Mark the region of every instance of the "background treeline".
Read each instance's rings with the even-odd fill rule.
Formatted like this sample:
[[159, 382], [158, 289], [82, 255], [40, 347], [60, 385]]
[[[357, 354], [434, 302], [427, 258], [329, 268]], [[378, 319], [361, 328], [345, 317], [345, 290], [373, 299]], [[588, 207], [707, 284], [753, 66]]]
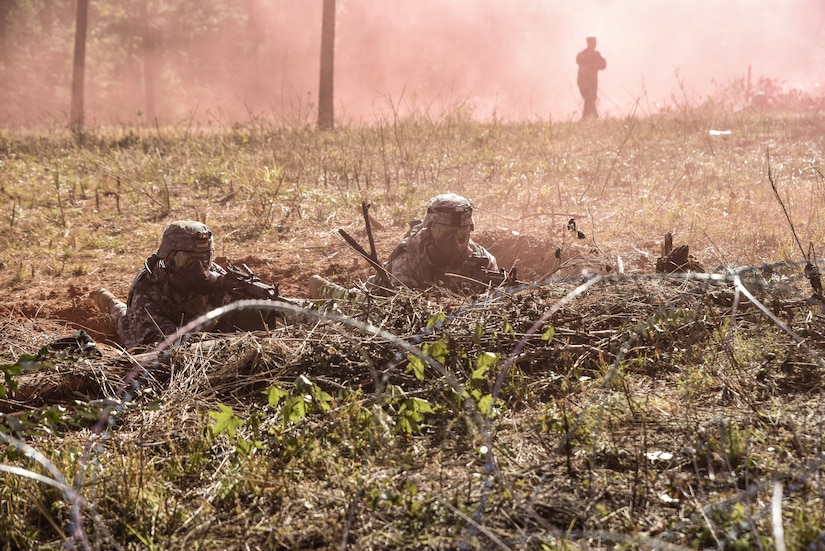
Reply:
[[[140, 0], [129, 1], [94, 0], [90, 1], [86, 50], [85, 103], [87, 121], [107, 123], [177, 121], [194, 117], [208, 121], [243, 120], [261, 110], [280, 115], [303, 117], [314, 113], [310, 105], [317, 102], [318, 57], [320, 53], [321, 3], [250, 0]], [[77, 0], [3, 0], [0, 5], [0, 124], [27, 125], [67, 121], [70, 102], [75, 23]], [[314, 60], [312, 64], [296, 62], [297, 58]], [[296, 21], [304, 28], [294, 33]]]

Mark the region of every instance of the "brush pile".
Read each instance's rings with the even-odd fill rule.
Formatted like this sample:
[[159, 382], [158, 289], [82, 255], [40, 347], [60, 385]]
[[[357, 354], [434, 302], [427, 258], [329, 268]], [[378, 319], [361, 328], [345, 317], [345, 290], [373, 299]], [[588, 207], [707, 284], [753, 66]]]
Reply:
[[[23, 341], [32, 342], [32, 351], [20, 352], [24, 372], [16, 379], [17, 386], [2, 403], [2, 412], [80, 400], [121, 399], [135, 387], [152, 388], [152, 394], [178, 400], [250, 402], [272, 384], [304, 375], [321, 381], [330, 388], [361, 388], [369, 392], [391, 383], [410, 389], [421, 385], [407, 368], [409, 354], [399, 343], [417, 347], [442, 340], [450, 348], [443, 368], [462, 378], [467, 353], [490, 352], [500, 356], [525, 375], [562, 377], [583, 376], [596, 377], [617, 365], [651, 375], [672, 369], [678, 356], [700, 354], [706, 346], [718, 347], [718, 332], [733, 319], [742, 332], [765, 317], [728, 282], [695, 278], [673, 278], [652, 276], [598, 276], [499, 290], [472, 297], [461, 297], [443, 292], [424, 295], [407, 291], [390, 299], [358, 304], [318, 304], [317, 322], [281, 327], [268, 333], [196, 334], [170, 351], [132, 356], [106, 345], [60, 346], [78, 337], [57, 335], [58, 327], [37, 327], [33, 321], [6, 324], [2, 333], [9, 349]], [[811, 312], [817, 308], [813, 299], [790, 298], [794, 284], [804, 293], [804, 279], [781, 275], [779, 270], [767, 267], [744, 279], [756, 296], [799, 335], [817, 335]], [[332, 316], [332, 322], [322, 315], [325, 308]], [[770, 272], [771, 284], [761, 275]], [[352, 327], [340, 320], [354, 319]]]

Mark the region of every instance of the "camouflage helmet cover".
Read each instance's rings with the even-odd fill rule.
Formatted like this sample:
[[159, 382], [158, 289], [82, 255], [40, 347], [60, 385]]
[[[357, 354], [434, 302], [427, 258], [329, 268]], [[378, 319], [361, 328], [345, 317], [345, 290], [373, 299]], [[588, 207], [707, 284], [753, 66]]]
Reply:
[[473, 210], [473, 204], [467, 199], [454, 193], [446, 193], [434, 197], [429, 204], [423, 223], [424, 227], [429, 227], [434, 224], [438, 223], [453, 226], [469, 226], [474, 229]]
[[211, 262], [214, 252], [212, 233], [209, 227], [200, 222], [188, 220], [181, 220], [170, 223], [164, 231], [157, 254], [162, 258], [168, 258], [173, 252], [184, 251], [208, 254]]

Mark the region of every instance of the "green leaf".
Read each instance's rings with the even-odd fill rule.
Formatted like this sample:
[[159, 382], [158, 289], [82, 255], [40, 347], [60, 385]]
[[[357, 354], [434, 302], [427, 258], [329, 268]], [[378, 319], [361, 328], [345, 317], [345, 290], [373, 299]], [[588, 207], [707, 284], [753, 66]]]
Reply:
[[515, 337], [515, 333], [514, 329], [508, 320], [505, 320], [503, 331], [504, 334], [508, 334]]
[[555, 332], [555, 328], [551, 325], [545, 330], [541, 337], [541, 339], [549, 343], [553, 339]]
[[8, 376], [15, 376], [19, 375], [23, 372], [19, 363], [16, 364], [8, 364], [0, 366], [0, 370], [1, 370]]
[[491, 394], [484, 394], [478, 401], [478, 406], [481, 413], [486, 416], [491, 412], [493, 404], [493, 398]]
[[446, 319], [446, 315], [440, 312], [430, 317], [427, 322], [426, 327], [429, 328], [435, 328], [439, 327], [443, 324]]
[[482, 352], [476, 359], [475, 363], [478, 369], [489, 369], [494, 367], [498, 361], [499, 357], [500, 357], [498, 353], [486, 352]]
[[475, 345], [479, 345], [484, 334], [484, 326], [479, 322], [477, 322], [475, 328], [472, 340]]
[[401, 416], [398, 421], [396, 425], [397, 431], [407, 435], [411, 435], [414, 429], [411, 420], [405, 416]]
[[425, 344], [422, 348], [423, 352], [431, 356], [442, 364], [446, 364], [446, 359], [450, 351], [449, 345], [442, 340], [440, 340], [433, 343]]
[[426, 400], [418, 398], [413, 397], [408, 400], [404, 405], [409, 405], [410, 409], [419, 413], [435, 413], [430, 403]]
[[54, 363], [45, 360], [49, 352], [49, 347], [46, 345], [40, 349], [37, 355], [24, 354], [19, 357], [16, 363], [0, 365], [0, 370], [3, 373], [5, 384], [0, 383], [0, 398], [6, 398], [9, 392], [15, 392], [18, 387], [16, 377], [21, 375], [24, 372], [34, 371], [42, 369], [55, 369]]
[[232, 408], [223, 404], [218, 404], [219, 411], [209, 411], [208, 414], [216, 421], [212, 428], [212, 432], [213, 436], [217, 436], [223, 432], [227, 432], [229, 436], [234, 438], [235, 434], [237, 428], [243, 425], [243, 420], [236, 416]]
[[306, 417], [307, 413], [306, 402], [303, 396], [294, 396], [285, 401], [283, 408], [284, 419], [289, 421], [291, 423], [297, 423]]
[[273, 385], [265, 392], [267, 395], [269, 405], [273, 407], [277, 407], [281, 400], [287, 397], [288, 393], [277, 386]]
[[475, 359], [475, 368], [471, 374], [470, 381], [476, 383], [483, 380], [486, 374], [491, 368], [495, 366], [499, 358], [498, 353], [483, 352]]
[[424, 419], [424, 414], [429, 413], [434, 413], [434, 410], [428, 401], [418, 398], [407, 398], [402, 403], [398, 411], [398, 415], [396, 425], [396, 431], [409, 435], [416, 432], [420, 432], [420, 424]]
[[242, 453], [248, 457], [255, 449], [263, 449], [263, 444], [259, 441], [250, 441], [242, 438], [238, 438], [235, 444], [237, 449]]
[[332, 396], [326, 392], [321, 389], [317, 384], [313, 384], [311, 391], [312, 398], [321, 411], [325, 413], [331, 409]]
[[406, 372], [412, 370], [415, 376], [418, 380], [423, 381], [424, 379], [424, 373], [425, 365], [423, 360], [419, 357], [412, 354], [407, 355], [408, 362]]

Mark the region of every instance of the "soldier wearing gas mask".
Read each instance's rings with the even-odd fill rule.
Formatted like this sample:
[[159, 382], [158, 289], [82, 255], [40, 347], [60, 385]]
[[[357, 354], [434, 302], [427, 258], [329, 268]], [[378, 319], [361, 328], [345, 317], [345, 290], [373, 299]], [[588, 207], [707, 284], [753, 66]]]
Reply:
[[[164, 232], [157, 252], [146, 259], [142, 269], [133, 280], [125, 304], [105, 289], [94, 292], [93, 297], [101, 311], [109, 314], [126, 349], [151, 347], [189, 322], [210, 311], [232, 301], [223, 282], [226, 270], [214, 262], [214, 244], [211, 230], [202, 222], [183, 220], [169, 224]], [[220, 320], [215, 326], [205, 330], [227, 331], [260, 329], [275, 325], [274, 313], [252, 312]]]
[[370, 277], [367, 282], [367, 291], [377, 294], [403, 286], [420, 291], [437, 284], [449, 289], [466, 289], [469, 282], [446, 274], [460, 274], [462, 266], [472, 258], [486, 270], [499, 271], [496, 258], [483, 247], [472, 240], [470, 236], [474, 229], [473, 204], [467, 199], [451, 192], [434, 197], [429, 204], [423, 221], [412, 228], [396, 247], [384, 267], [386, 272]]

